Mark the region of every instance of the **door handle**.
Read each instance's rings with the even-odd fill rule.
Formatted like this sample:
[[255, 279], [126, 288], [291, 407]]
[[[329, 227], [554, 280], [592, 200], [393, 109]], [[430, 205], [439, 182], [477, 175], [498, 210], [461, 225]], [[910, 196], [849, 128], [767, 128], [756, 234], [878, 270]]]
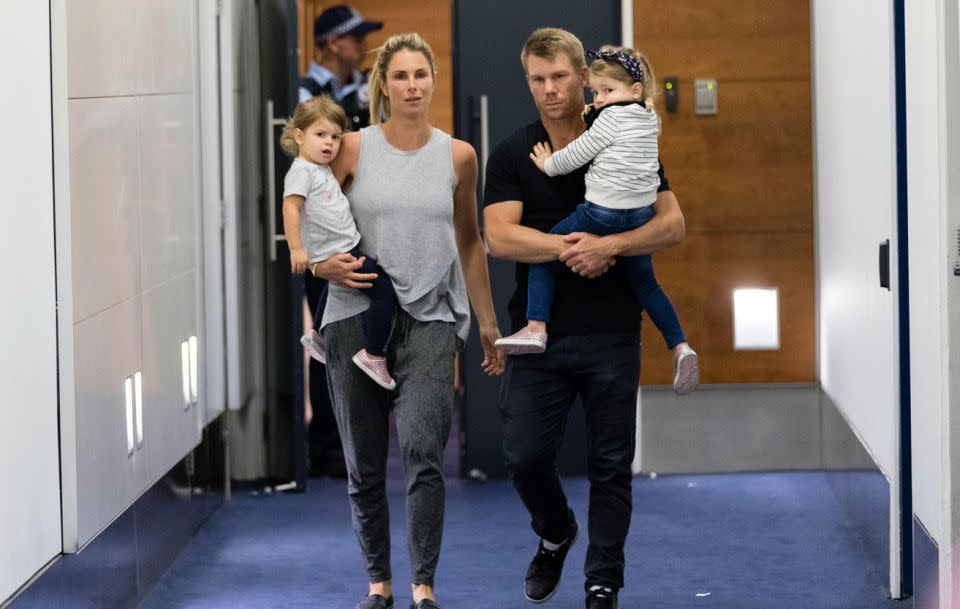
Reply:
[[889, 290], [890, 288], [890, 256], [889, 252], [890, 248], [890, 243], [888, 239], [881, 242], [879, 246], [879, 274], [880, 286]]
[[489, 152], [489, 100], [487, 94], [482, 94], [479, 99], [480, 105], [479, 111], [480, 115], [480, 175], [481, 193], [485, 187], [486, 165]]
[[266, 192], [264, 198], [266, 209], [268, 248], [271, 262], [275, 262], [277, 258], [277, 242], [286, 240], [285, 235], [277, 235], [276, 230], [276, 200], [275, 151], [275, 128], [284, 124], [286, 120], [274, 118], [274, 100], [268, 99], [265, 104], [265, 133], [264, 142], [267, 165], [266, 170]]

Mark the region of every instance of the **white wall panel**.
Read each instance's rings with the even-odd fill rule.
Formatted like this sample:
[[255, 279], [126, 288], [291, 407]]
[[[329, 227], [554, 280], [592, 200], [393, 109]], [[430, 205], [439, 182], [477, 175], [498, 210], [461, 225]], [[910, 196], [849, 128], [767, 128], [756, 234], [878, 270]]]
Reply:
[[893, 253], [896, 249], [894, 229], [895, 185], [893, 102], [892, 28], [889, 4], [865, 0], [838, 2], [823, 0], [814, 2], [816, 182], [821, 382], [826, 393], [843, 412], [889, 479], [898, 471], [898, 424], [895, 308], [894, 293], [878, 286], [878, 246], [882, 240], [891, 239]]
[[144, 69], [143, 52], [143, 42], [148, 24], [144, 22], [143, 2], [120, 0], [67, 0], [66, 5], [68, 24], [67, 28], [69, 77], [68, 93], [70, 98], [129, 95], [137, 93]]
[[911, 355], [911, 389], [914, 511], [934, 540], [942, 542], [943, 465], [942, 460], [942, 442], [944, 387], [947, 362], [946, 347], [944, 265], [944, 210], [941, 204], [942, 188], [940, 177], [940, 134], [938, 66], [936, 7], [933, 2], [906, 2], [907, 111], [909, 224]]
[[139, 100], [135, 98], [95, 98], [69, 101], [70, 192], [73, 268], [73, 297], [75, 321], [81, 321], [139, 293], [141, 288], [140, 277], [140, 219]]
[[196, 17], [196, 2], [189, 0], [143, 0], [144, 22], [150, 25], [140, 32], [140, 41], [143, 60], [139, 92], [145, 94], [168, 93], [183, 93], [191, 91], [194, 86], [195, 54], [194, 21]]
[[79, 546], [83, 545], [107, 525], [127, 507], [143, 488], [143, 474], [138, 463], [143, 457], [136, 451], [128, 457], [127, 421], [123, 380], [140, 369], [140, 297], [125, 301], [75, 326], [75, 362], [77, 441], [76, 465], [78, 482], [78, 512]]
[[146, 96], [141, 99], [140, 110], [141, 135], [139, 148], [142, 173], [140, 183], [142, 258], [142, 287], [147, 290], [198, 266], [195, 211], [198, 204], [195, 188], [198, 180], [195, 141], [195, 98], [191, 94]]
[[[892, 4], [870, 0], [813, 0], [812, 21], [814, 92], [815, 219], [819, 337], [818, 354], [821, 385], [890, 482], [890, 559], [889, 588], [894, 599], [901, 596], [900, 560], [902, 547], [900, 490], [899, 336], [897, 320], [897, 272], [895, 125]], [[888, 239], [890, 244], [891, 291], [879, 285], [878, 256], [880, 243]]]
[[0, 506], [0, 604], [61, 551], [61, 528], [57, 407], [57, 355], [52, 156], [49, 7], [46, 2], [0, 2], [0, 72], [8, 83], [16, 83], [16, 95], [0, 95], [0, 116], [22, 120], [6, 120], [0, 144], [0, 173], [4, 202], [0, 207], [0, 273], [8, 289], [0, 304], [0, 439], [0, 488], [5, 490]]
[[195, 273], [189, 272], [148, 291], [143, 295], [142, 344], [142, 357], [144, 377], [144, 445], [142, 451], [145, 462], [148, 485], [161, 477], [173, 463], [177, 462], [199, 443], [201, 427], [199, 409], [194, 405], [187, 406], [183, 390], [181, 344], [197, 334], [195, 287]]
[[[199, 144], [198, 12], [215, 9], [216, 3], [187, 0], [53, 0], [54, 120], [60, 135], [56, 152], [58, 278], [61, 289], [61, 355], [63, 482], [63, 548], [73, 553], [126, 509], [147, 486], [171, 468], [198, 440], [204, 419], [195, 407], [182, 415], [166, 418], [170, 396], [178, 396], [184, 413], [179, 343], [197, 335], [201, 357], [206, 345], [198, 324], [204, 284], [199, 274], [201, 235]], [[143, 444], [128, 458], [123, 379], [141, 369], [143, 386]], [[204, 390], [204, 379], [197, 378], [197, 389]], [[207, 365], [196, 366], [201, 376]], [[210, 246], [219, 250], [219, 239]]]

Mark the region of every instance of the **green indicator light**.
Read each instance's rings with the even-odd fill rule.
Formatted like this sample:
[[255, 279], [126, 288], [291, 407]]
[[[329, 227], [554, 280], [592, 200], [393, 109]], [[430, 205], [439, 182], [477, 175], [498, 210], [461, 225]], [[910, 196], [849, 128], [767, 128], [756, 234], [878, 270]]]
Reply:
[[671, 90], [673, 88], [673, 84], [669, 82], [666, 84], [666, 88], [669, 90]]
[[714, 87], [713, 83], [708, 83], [707, 87], [709, 89], [707, 90], [712, 90]]

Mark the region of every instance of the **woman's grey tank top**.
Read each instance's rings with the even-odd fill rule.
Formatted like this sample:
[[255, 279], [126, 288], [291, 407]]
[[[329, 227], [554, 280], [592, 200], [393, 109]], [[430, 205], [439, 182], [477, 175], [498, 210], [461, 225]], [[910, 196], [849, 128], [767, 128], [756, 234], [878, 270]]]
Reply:
[[[434, 128], [427, 143], [419, 149], [408, 151], [396, 149], [387, 142], [379, 125], [362, 128], [358, 167], [352, 184], [346, 194], [361, 237], [359, 247], [368, 256], [376, 259], [392, 281], [400, 306], [415, 319], [422, 321], [445, 321], [455, 323], [459, 339], [465, 342], [469, 329], [469, 303], [457, 248], [454, 225], [454, 193], [457, 181], [453, 164], [452, 137]], [[365, 311], [369, 305], [369, 298], [358, 290], [331, 285], [322, 325], [351, 317]]]

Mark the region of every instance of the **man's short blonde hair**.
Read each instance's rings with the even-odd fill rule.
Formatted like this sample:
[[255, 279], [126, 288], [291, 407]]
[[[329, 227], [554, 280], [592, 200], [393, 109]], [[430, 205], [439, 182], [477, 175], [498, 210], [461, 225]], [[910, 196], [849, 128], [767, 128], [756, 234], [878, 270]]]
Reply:
[[527, 66], [527, 58], [532, 55], [544, 59], [552, 61], [560, 54], [567, 55], [575, 71], [579, 72], [586, 66], [584, 48], [582, 42], [572, 33], [561, 28], [544, 27], [536, 30], [530, 35], [524, 44], [521, 54], [521, 61], [525, 71]]

